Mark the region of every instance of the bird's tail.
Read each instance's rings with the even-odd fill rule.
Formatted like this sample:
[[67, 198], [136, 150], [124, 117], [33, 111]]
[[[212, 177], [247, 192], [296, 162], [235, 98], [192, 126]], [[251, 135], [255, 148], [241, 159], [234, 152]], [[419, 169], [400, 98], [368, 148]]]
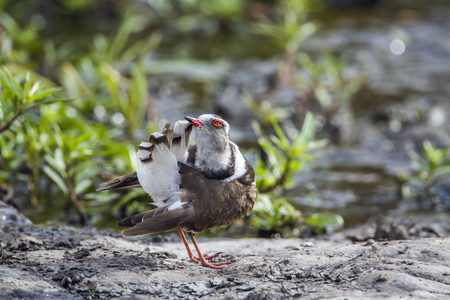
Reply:
[[102, 184], [101, 185], [97, 190], [97, 191], [101, 191], [119, 189], [141, 187], [137, 177], [137, 172], [133, 172], [113, 179], [109, 181]]

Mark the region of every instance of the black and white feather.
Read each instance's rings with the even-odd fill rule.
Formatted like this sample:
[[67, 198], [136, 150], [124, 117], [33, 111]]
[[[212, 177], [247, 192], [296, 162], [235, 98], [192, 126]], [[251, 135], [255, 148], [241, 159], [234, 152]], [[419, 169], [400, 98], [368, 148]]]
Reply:
[[137, 175], [140, 185], [152, 198], [155, 205], [159, 207], [168, 204], [179, 201], [182, 193], [182, 189], [180, 189], [181, 179], [178, 169], [178, 162], [185, 162], [190, 133], [192, 129], [192, 125], [186, 121], [177, 121], [172, 131], [166, 128], [165, 133], [153, 133], [150, 137], [148, 142], [142, 142], [137, 153], [138, 166]]

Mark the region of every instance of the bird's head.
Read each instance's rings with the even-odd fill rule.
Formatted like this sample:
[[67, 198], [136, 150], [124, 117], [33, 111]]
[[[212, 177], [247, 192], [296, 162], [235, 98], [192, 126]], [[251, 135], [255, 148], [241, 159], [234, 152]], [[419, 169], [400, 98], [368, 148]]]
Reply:
[[228, 148], [229, 144], [230, 127], [228, 123], [220, 117], [216, 115], [210, 114], [204, 114], [196, 118], [194, 118], [187, 116], [184, 118], [188, 121], [194, 126], [195, 138], [198, 147], [202, 147], [214, 149], [216, 151], [222, 151]]

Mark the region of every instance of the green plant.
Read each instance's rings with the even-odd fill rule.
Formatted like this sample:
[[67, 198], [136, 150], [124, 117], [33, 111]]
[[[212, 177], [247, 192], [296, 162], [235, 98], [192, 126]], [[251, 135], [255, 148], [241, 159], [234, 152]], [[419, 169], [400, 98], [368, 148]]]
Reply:
[[314, 214], [309, 217], [309, 218], [305, 220], [304, 224], [307, 226], [311, 227], [320, 233], [324, 231], [324, 229], [330, 226], [338, 227], [343, 225], [344, 224], [344, 220], [341, 215], [335, 214]]
[[20, 176], [16, 176], [13, 174], [17, 173], [23, 161], [23, 157], [19, 155], [17, 150], [18, 146], [16, 137], [14, 132], [10, 131], [4, 131], [0, 136], [0, 200], [7, 202], [11, 201], [13, 197], [14, 193], [14, 181]]
[[92, 185], [92, 181], [97, 175], [99, 171], [93, 158], [96, 154], [95, 151], [99, 138], [96, 131], [92, 130], [86, 130], [80, 133], [78, 130], [62, 131], [60, 127], [55, 123], [53, 123], [53, 140], [51, 146], [45, 147], [45, 152], [44, 159], [46, 163], [43, 168], [44, 173], [56, 184], [65, 197], [69, 199], [75, 208], [83, 225], [87, 222], [87, 216], [84, 207], [79, 196], [85, 194]]
[[117, 32], [109, 37], [102, 35], [96, 37], [90, 52], [76, 63], [66, 62], [61, 67], [61, 80], [66, 91], [73, 97], [78, 98], [73, 105], [85, 114], [99, 109], [110, 115], [114, 113], [120, 114], [126, 122], [126, 136], [133, 137], [142, 126], [146, 117], [150, 122], [156, 118], [152, 100], [147, 89], [147, 79], [144, 58], [149, 58], [161, 40], [161, 34], [156, 31], [145, 39], [136, 42], [129, 46], [132, 35], [142, 27], [142, 19], [133, 17], [129, 10], [124, 15], [124, 19]]
[[345, 72], [348, 62], [345, 58], [338, 57], [329, 53], [325, 53], [317, 59], [313, 59], [309, 54], [303, 53], [298, 55], [299, 70], [294, 74], [293, 85], [305, 98], [311, 98], [316, 100], [322, 109], [322, 114], [328, 124], [334, 116], [339, 113], [342, 106], [351, 99], [354, 94], [359, 91], [364, 81], [364, 76], [346, 76]]
[[448, 157], [449, 149], [439, 149], [433, 146], [431, 142], [426, 139], [423, 143], [423, 153], [424, 157], [415, 152], [410, 153], [411, 162], [411, 166], [413, 170], [413, 174], [412, 179], [422, 182], [426, 186], [431, 186], [444, 176], [450, 174], [450, 162]]
[[[13, 182], [16, 176], [25, 180], [30, 191], [31, 204], [37, 204], [37, 188], [39, 177], [42, 146], [46, 140], [46, 136], [40, 136], [37, 131], [35, 119], [39, 113], [39, 108], [50, 104], [67, 100], [59, 97], [53, 96], [61, 90], [57, 88], [45, 88], [43, 84], [39, 81], [34, 81], [29, 72], [24, 77], [18, 76], [14, 76], [5, 68], [0, 69], [0, 106], [0, 170], [0, 183], [12, 190], [13, 190]], [[29, 166], [29, 171], [23, 172], [24, 165]]]
[[10, 63], [33, 64], [37, 63], [32, 60], [32, 55], [42, 50], [42, 43], [39, 38], [39, 32], [43, 24], [42, 19], [36, 16], [32, 18], [27, 25], [22, 28], [10, 15], [5, 12], [0, 10], [0, 24], [5, 33], [0, 38], [2, 47], [0, 47], [0, 63], [5, 64]]
[[279, 234], [283, 236], [297, 235], [305, 228], [313, 228], [318, 231], [322, 231], [326, 227], [332, 225], [343, 225], [343, 218], [338, 215], [315, 214], [307, 218], [303, 217], [300, 211], [291, 204], [288, 198], [282, 196], [282, 192], [295, 184], [294, 178], [295, 174], [304, 171], [309, 164], [316, 159], [317, 155], [314, 155], [310, 152], [316, 152], [326, 145], [326, 140], [314, 140], [315, 134], [315, 119], [311, 112], [306, 113], [301, 131], [291, 130], [291, 134], [287, 136], [280, 124], [289, 117], [289, 110], [273, 107], [268, 101], [263, 101], [258, 105], [247, 95], [244, 100], [250, 109], [261, 118], [261, 122], [252, 122], [253, 128], [258, 138], [258, 144], [261, 148], [263, 154], [257, 155], [255, 166], [256, 180], [259, 196], [254, 208], [251, 223], [255, 227], [269, 234]]
[[284, 49], [284, 57], [278, 71], [281, 85], [289, 85], [292, 80], [292, 76], [297, 69], [296, 56], [299, 52], [307, 38], [317, 30], [317, 24], [311, 20], [310, 15], [317, 7], [318, 2], [311, 0], [282, 0], [276, 9], [281, 20], [273, 21], [267, 18], [262, 21], [256, 23], [253, 27], [253, 33], [268, 36], [280, 47]]
[[257, 183], [258, 190], [263, 193], [272, 192], [279, 188], [284, 189], [291, 185], [294, 181], [293, 176], [304, 169], [307, 164], [316, 158], [308, 152], [322, 148], [328, 142], [325, 140], [314, 141], [315, 132], [314, 117], [311, 113], [307, 113], [301, 131], [297, 133], [293, 139], [289, 139], [281, 128], [277, 120], [274, 117], [269, 119], [270, 124], [276, 135], [268, 135], [264, 133], [263, 129], [259, 123], [253, 121], [253, 128], [258, 137], [258, 143], [262, 149], [267, 158], [266, 160], [259, 158], [256, 165]]
[[[41, 172], [48, 177], [76, 209], [82, 223], [86, 222], [87, 214], [82, 200], [90, 198], [89, 193], [95, 189], [92, 180], [98, 175], [98, 169], [93, 166], [102, 161], [97, 154], [102, 151], [100, 141], [114, 149], [130, 143], [123, 141], [124, 137], [132, 138], [147, 116], [151, 121], [154, 117], [147, 88], [145, 70], [140, 59], [159, 43], [160, 35], [154, 33], [149, 39], [139, 41], [128, 47], [128, 41], [133, 33], [143, 26], [138, 24], [139, 20], [128, 13], [117, 34], [110, 38], [98, 36], [94, 44], [93, 51], [81, 59], [76, 69], [70, 61], [62, 64], [61, 78], [72, 99], [71, 105], [53, 106], [48, 105], [63, 100], [52, 97], [60, 88], [44, 89], [41, 82], [34, 82], [29, 72], [23, 80], [20, 76], [13, 76], [6, 68], [1, 74], [0, 132], [2, 148], [2, 159], [14, 154], [15, 160], [2, 160], [1, 182], [14, 181], [9, 178], [25, 179], [29, 188], [31, 204], [37, 205], [39, 201], [39, 186], [43, 179]], [[101, 108], [107, 114], [115, 113], [111, 119], [114, 123], [114, 115], [121, 115], [127, 122], [126, 132], [121, 132], [116, 121], [106, 135], [104, 126], [96, 124], [91, 115], [97, 108]], [[64, 45], [56, 48], [52, 40], [45, 41], [46, 57], [56, 65], [64, 55]], [[1, 19], [8, 24], [7, 38], [11, 34], [11, 42], [15, 33], [22, 31], [12, 18]], [[103, 162], [107, 169], [109, 162], [119, 162], [122, 152], [108, 153], [110, 159]], [[34, 110], [26, 119], [33, 125], [22, 124], [24, 113]], [[24, 166], [29, 170], [24, 174], [18, 173], [17, 169]], [[10, 62], [18, 62], [15, 56], [9, 55]], [[131, 78], [125, 76], [131, 64]], [[4, 133], [14, 127], [14, 135]], [[32, 36], [34, 40], [38, 31], [35, 30]], [[134, 197], [127, 197], [131, 203]], [[113, 196], [109, 200], [118, 201]]]
[[300, 211], [298, 210], [283, 197], [277, 197], [272, 201], [273, 195], [265, 194], [259, 194], [258, 199], [254, 207], [251, 222], [254, 227], [269, 233], [277, 233], [283, 236], [289, 236], [293, 234], [299, 234], [296, 231], [300, 224], [302, 215]]
[[412, 197], [411, 188], [418, 188], [417, 199], [424, 203], [430, 203], [435, 207], [439, 202], [438, 197], [435, 192], [435, 186], [444, 178], [450, 174], [450, 168], [449, 149], [437, 149], [430, 141], [426, 140], [423, 143], [423, 155], [415, 152], [410, 152], [410, 164], [413, 172], [409, 175], [401, 174], [398, 175], [400, 182], [406, 182], [406, 185], [402, 184], [402, 192], [403, 198], [407, 199]]
[[156, 30], [150, 34], [145, 34], [145, 37], [135, 41], [130, 42], [134, 34], [141, 32], [145, 28], [147, 20], [146, 16], [138, 16], [130, 9], [126, 9], [123, 14], [121, 23], [116, 32], [108, 36], [103, 35], [99, 35], [94, 38], [93, 45], [86, 57], [92, 58], [94, 62], [101, 62], [113, 64], [120, 69], [125, 69], [139, 58], [146, 57], [150, 57], [161, 41], [162, 37], [161, 33]]
[[289, 201], [289, 199], [271, 194], [260, 194], [254, 208], [251, 223], [256, 228], [270, 234], [281, 235], [282, 237], [297, 236], [304, 230], [312, 229], [320, 233], [330, 226], [341, 226], [345, 223], [343, 219], [340, 215], [334, 214], [314, 214], [308, 217], [302, 216], [301, 211], [295, 208]]
[[[272, 19], [264, 18], [252, 26], [252, 32], [256, 34], [266, 36], [280, 48], [284, 49], [284, 56], [279, 65], [278, 72], [278, 79], [281, 86], [291, 85], [296, 89], [303, 100], [303, 106], [308, 103], [317, 103], [321, 110], [317, 115], [322, 117], [322, 127], [326, 125], [338, 131], [343, 122], [351, 118], [351, 114], [346, 114], [339, 118], [335, 118], [345, 103], [349, 101], [360, 88], [364, 81], [364, 76], [358, 75], [349, 76], [347, 71], [348, 61], [330, 53], [322, 53], [317, 59], [308, 54], [307, 40], [316, 31], [320, 24], [314, 18], [314, 14], [322, 8], [320, 2], [312, 0], [282, 0], [275, 7], [276, 13]], [[333, 134], [329, 137], [339, 140], [339, 134]], [[314, 110], [309, 107], [304, 110]]]
[[[130, 80], [122, 76], [108, 64], [105, 64], [100, 67], [100, 75], [106, 86], [109, 96], [114, 102], [115, 109], [116, 107], [127, 121], [127, 135], [133, 137], [138, 129], [143, 125], [144, 119], [148, 112], [152, 107], [151, 103], [149, 103], [150, 97], [147, 90], [146, 78], [143, 67], [141, 64], [136, 65], [133, 70], [132, 76]], [[126, 85], [125, 89], [122, 85]]]
[[[0, 182], [3, 196], [5, 190], [13, 190], [15, 184], [21, 180], [26, 181], [29, 191], [30, 201], [34, 206], [39, 203], [39, 189], [45, 179], [42, 175], [51, 180], [69, 202], [76, 210], [82, 223], [87, 222], [87, 213], [83, 204], [83, 199], [88, 199], [90, 194], [95, 190], [95, 183], [100, 171], [99, 164], [108, 165], [108, 161], [115, 163], [120, 160], [121, 151], [113, 152], [126, 144], [117, 139], [117, 131], [113, 129], [107, 130], [105, 126], [93, 123], [62, 98], [58, 98], [53, 95], [62, 89], [56, 88], [47, 89], [38, 81], [34, 81], [28, 73], [25, 77], [19, 75], [13, 76], [7, 69], [1, 69], [0, 74], [0, 178]], [[100, 159], [100, 153], [110, 155], [111, 160]], [[104, 151], [106, 143], [109, 147], [109, 151]]]
[[61, 89], [56, 88], [45, 88], [40, 81], [34, 82], [31, 78], [30, 73], [27, 73], [24, 79], [16, 78], [5, 68], [0, 70], [0, 81], [1, 85], [0, 90], [0, 134], [5, 131], [10, 129], [17, 120], [27, 112], [34, 108], [65, 100], [65, 99], [56, 97], [53, 95]]
[[30, 194], [30, 201], [34, 206], [38, 204], [39, 200], [39, 181], [41, 180], [42, 158], [44, 154], [44, 148], [50, 139], [50, 132], [46, 133], [41, 132], [36, 121], [32, 121], [23, 124], [22, 130], [18, 131], [15, 137], [18, 142], [17, 149], [22, 159], [22, 164], [26, 166], [29, 170], [26, 174], [26, 179], [25, 177]]

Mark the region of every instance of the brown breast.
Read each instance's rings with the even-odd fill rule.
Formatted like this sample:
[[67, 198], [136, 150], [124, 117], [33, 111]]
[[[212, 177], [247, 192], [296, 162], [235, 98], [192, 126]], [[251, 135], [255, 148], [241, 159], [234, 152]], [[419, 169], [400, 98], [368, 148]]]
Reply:
[[241, 179], [237, 179], [230, 182], [224, 182], [220, 180], [213, 179], [209, 179], [198, 169], [185, 166], [180, 169], [182, 186], [187, 190], [182, 197], [182, 202], [191, 202], [194, 208], [195, 216], [184, 221], [183, 225], [186, 230], [198, 232], [208, 229], [216, 230], [216, 229], [230, 225], [233, 221], [240, 219], [250, 214], [256, 201], [257, 197], [256, 186], [253, 184], [254, 180], [254, 173], [250, 163], [247, 172]]

